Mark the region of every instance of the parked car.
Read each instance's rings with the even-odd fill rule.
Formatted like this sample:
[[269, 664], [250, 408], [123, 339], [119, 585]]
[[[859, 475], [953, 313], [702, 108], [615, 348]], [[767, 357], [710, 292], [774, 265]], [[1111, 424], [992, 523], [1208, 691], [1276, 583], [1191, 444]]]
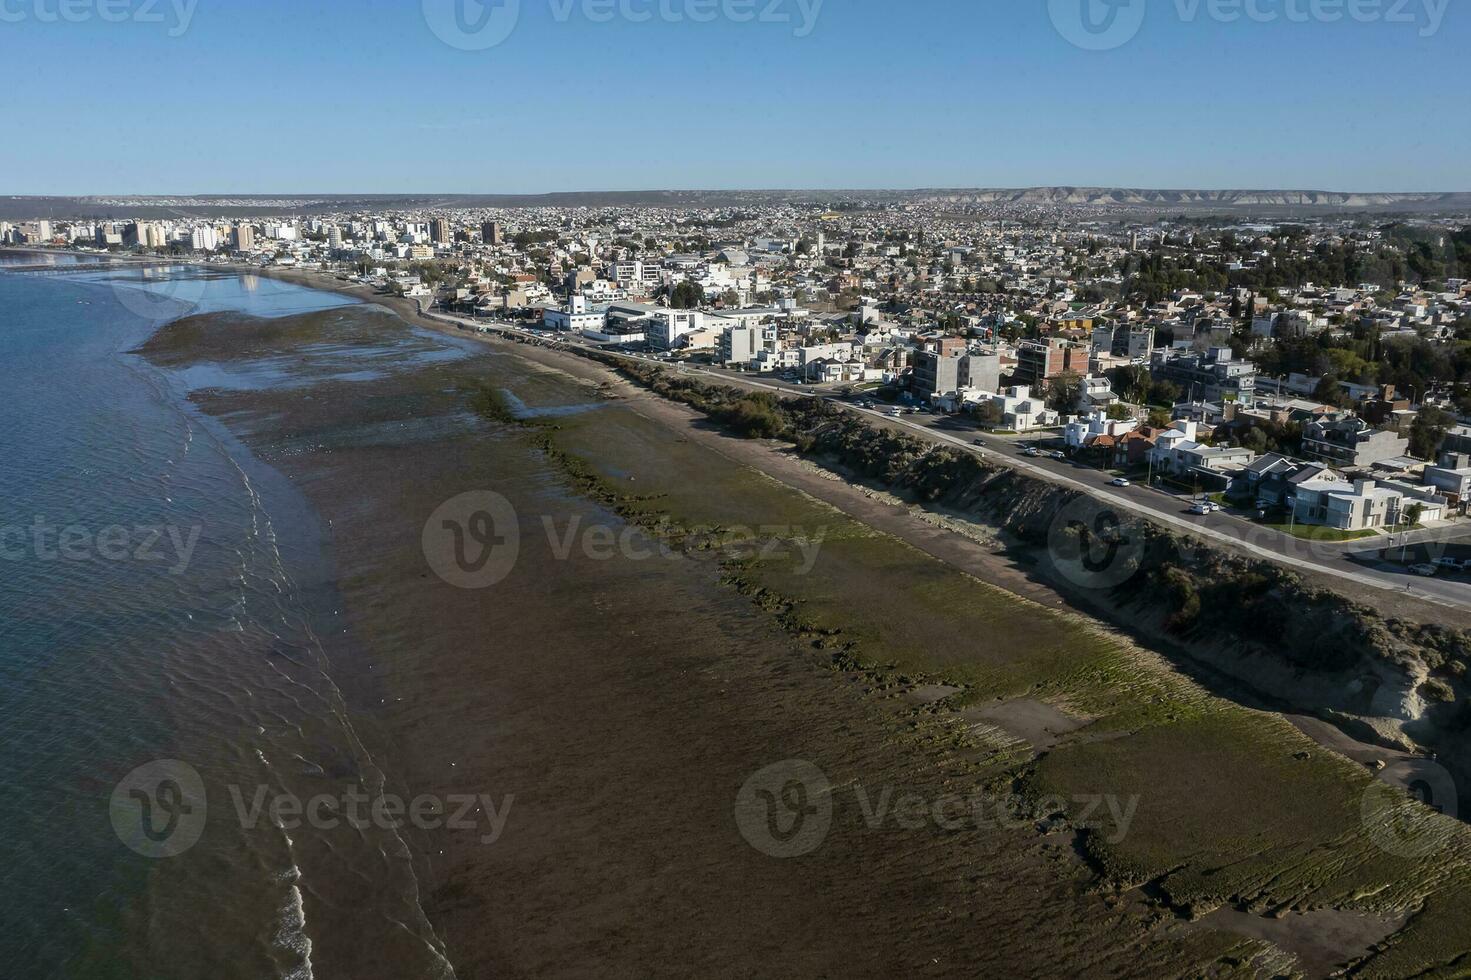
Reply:
[[1410, 567], [1409, 571], [1417, 575], [1425, 577], [1433, 577], [1438, 574], [1438, 569], [1436, 565], [1430, 564], [1418, 564]]
[[1132, 485], [1130, 480], [1122, 477], [1118, 477], [1110, 481], [1110, 485], [1114, 487], [1125, 488], [1129, 487]]
[[1454, 571], [1461, 571], [1465, 567], [1465, 563], [1458, 559], [1449, 557], [1443, 557], [1436, 560], [1434, 563], [1439, 569]]

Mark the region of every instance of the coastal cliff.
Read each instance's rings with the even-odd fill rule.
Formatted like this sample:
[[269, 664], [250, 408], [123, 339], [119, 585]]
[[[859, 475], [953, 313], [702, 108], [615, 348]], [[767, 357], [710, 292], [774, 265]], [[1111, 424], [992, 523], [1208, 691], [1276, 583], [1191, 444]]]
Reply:
[[607, 359], [622, 375], [664, 397], [689, 405], [734, 434], [787, 441], [806, 458], [891, 492], [909, 503], [986, 527], [1037, 576], [1084, 610], [1171, 652], [1185, 671], [1199, 674], [1237, 698], [1281, 711], [1317, 715], [1357, 739], [1413, 752], [1436, 752], [1462, 787], [1471, 786], [1471, 755], [1459, 747], [1471, 718], [1465, 675], [1471, 663], [1471, 635], [1464, 630], [1388, 616], [1372, 606], [1326, 589], [1275, 563], [1240, 554], [1133, 515], [1121, 516], [1085, 493], [1065, 489], [1007, 466], [879, 426], [817, 398], [784, 398], [678, 377], [658, 368]]

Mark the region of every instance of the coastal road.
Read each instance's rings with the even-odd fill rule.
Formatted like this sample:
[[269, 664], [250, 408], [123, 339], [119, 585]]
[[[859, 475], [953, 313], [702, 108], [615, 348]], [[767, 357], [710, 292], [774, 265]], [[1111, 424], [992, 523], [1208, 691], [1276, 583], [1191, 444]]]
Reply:
[[[1066, 460], [1022, 457], [1017, 441], [975, 430], [948, 431], [956, 425], [949, 417], [924, 415], [892, 417], [879, 411], [864, 409], [829, 389], [764, 379], [756, 380], [744, 374], [702, 366], [667, 362], [609, 348], [580, 339], [548, 334], [509, 323], [487, 323], [431, 312], [429, 317], [473, 330], [485, 327], [555, 347], [585, 349], [643, 364], [661, 364], [672, 370], [703, 375], [720, 382], [787, 395], [822, 398], [877, 425], [899, 430], [990, 459], [1059, 486], [1086, 493], [1119, 509], [1213, 542], [1303, 571], [1329, 575], [1384, 592], [1410, 596], [1452, 608], [1471, 609], [1471, 585], [1464, 579], [1421, 578], [1387, 562], [1350, 558], [1350, 554], [1391, 547], [1387, 537], [1374, 542], [1327, 543], [1300, 539], [1225, 513], [1200, 516], [1187, 514], [1189, 503], [1185, 498], [1146, 486], [1114, 487], [1109, 484], [1110, 474]], [[1471, 536], [1471, 528], [1451, 530], [1450, 534]]]

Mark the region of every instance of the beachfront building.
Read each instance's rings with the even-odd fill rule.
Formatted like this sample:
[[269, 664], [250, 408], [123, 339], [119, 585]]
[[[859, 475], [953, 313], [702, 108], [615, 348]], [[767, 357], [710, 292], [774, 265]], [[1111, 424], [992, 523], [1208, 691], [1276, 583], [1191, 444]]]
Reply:
[[679, 310], [661, 307], [655, 309], [649, 319], [646, 329], [646, 336], [651, 348], [668, 351], [676, 349], [684, 336], [704, 331], [704, 314], [696, 310]]
[[552, 330], [591, 335], [603, 333], [607, 320], [606, 310], [590, 308], [586, 297], [580, 294], [572, 294], [566, 306], [559, 309], [547, 308], [543, 315], [543, 326]]
[[1471, 502], [1471, 457], [1464, 453], [1442, 453], [1436, 466], [1426, 466], [1423, 471], [1425, 481], [1439, 493], [1446, 497], [1450, 507], [1462, 514], [1466, 513]]
[[1067, 446], [1075, 450], [1088, 448], [1115, 447], [1123, 437], [1138, 428], [1139, 424], [1137, 420], [1114, 420], [1108, 419], [1105, 412], [1097, 411], [1088, 415], [1069, 419], [1064, 426], [1064, 435]]
[[1292, 501], [1293, 515], [1297, 523], [1328, 527], [1351, 532], [1394, 526], [1400, 522], [1404, 496], [1400, 491], [1378, 486], [1373, 480], [1358, 480], [1351, 484], [1335, 475], [1329, 478], [1321, 478], [1300, 484]]
[[1022, 432], [1059, 425], [1061, 420], [1057, 413], [1047, 408], [1044, 397], [1034, 395], [1027, 386], [1013, 386], [1000, 393], [976, 392], [975, 405], [994, 404], [999, 408], [1001, 417], [1000, 428]]
[[916, 356], [912, 387], [917, 396], [928, 399], [957, 392], [962, 389], [974, 389], [994, 393], [1000, 389], [1001, 362], [997, 353], [967, 353], [963, 348], [953, 353], [941, 350], [919, 352]]
[[778, 342], [777, 327], [760, 325], [746, 326], [735, 325], [728, 328], [719, 336], [719, 355], [721, 363], [730, 366], [750, 367], [756, 365], [762, 352], [775, 350]]
[[1043, 341], [1029, 341], [1019, 344], [1016, 349], [1017, 364], [1012, 377], [1016, 384], [1037, 391], [1044, 391], [1050, 381], [1065, 373], [1087, 374], [1089, 370], [1089, 350], [1087, 346], [1060, 339], [1055, 338]]

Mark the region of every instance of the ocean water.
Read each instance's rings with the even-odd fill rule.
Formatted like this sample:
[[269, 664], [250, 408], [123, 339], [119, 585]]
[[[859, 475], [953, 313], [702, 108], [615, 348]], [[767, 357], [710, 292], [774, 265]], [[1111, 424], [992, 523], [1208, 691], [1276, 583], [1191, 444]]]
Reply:
[[[187, 402], [189, 386], [212, 380], [159, 370], [131, 352], [166, 321], [187, 312], [238, 311], [270, 317], [336, 307], [351, 301], [267, 279], [188, 268], [114, 268], [15, 254], [0, 257], [0, 811], [0, 975], [20, 977], [312, 977], [312, 936], [326, 933], [373, 956], [376, 936], [392, 935], [395, 970], [404, 977], [448, 974], [441, 947], [423, 915], [407, 847], [391, 830], [285, 831], [249, 811], [260, 792], [306, 797], [345, 786], [382, 787], [385, 777], [355, 732], [327, 668], [324, 644], [339, 627], [329, 559], [315, 515], [289, 481], [259, 463], [226, 431]], [[325, 922], [306, 922], [309, 907], [322, 908]]]

